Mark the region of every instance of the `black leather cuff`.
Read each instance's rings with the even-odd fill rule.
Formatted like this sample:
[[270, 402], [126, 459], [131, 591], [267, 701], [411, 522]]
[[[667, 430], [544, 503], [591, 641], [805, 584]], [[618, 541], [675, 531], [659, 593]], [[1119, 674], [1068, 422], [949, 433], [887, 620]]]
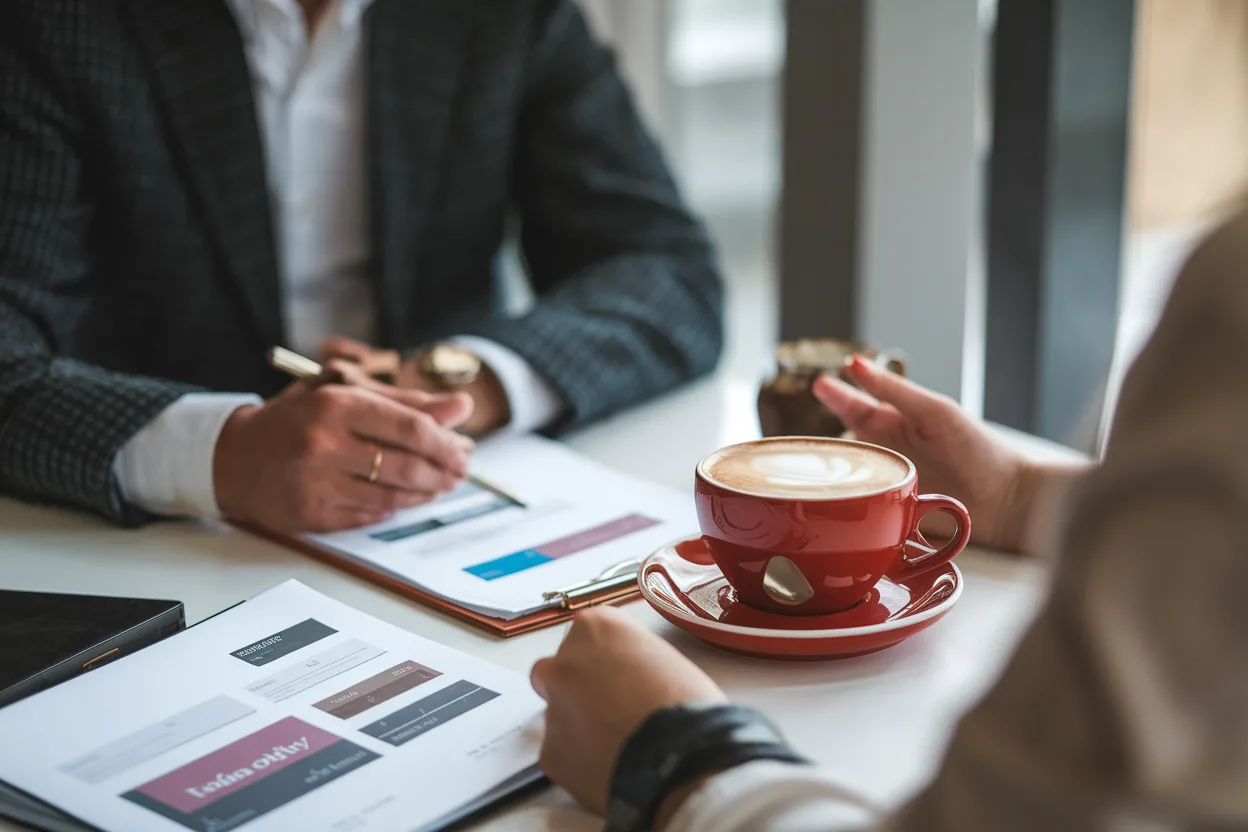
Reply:
[[754, 709], [724, 704], [694, 705], [660, 709], [646, 720], [625, 744], [615, 764], [610, 786], [606, 832], [640, 832], [651, 829], [663, 801], [676, 789], [704, 775], [718, 772], [755, 760], [767, 759], [800, 764], [809, 762], [789, 747], [775, 727]]

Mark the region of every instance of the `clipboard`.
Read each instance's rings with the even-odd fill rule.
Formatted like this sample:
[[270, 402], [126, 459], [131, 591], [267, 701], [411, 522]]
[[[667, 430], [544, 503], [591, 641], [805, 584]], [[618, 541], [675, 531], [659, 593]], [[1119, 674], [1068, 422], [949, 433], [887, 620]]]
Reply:
[[[618, 564], [592, 580], [546, 592], [543, 598], [550, 606], [517, 618], [506, 620], [484, 615], [422, 590], [390, 575], [298, 538], [277, 534], [251, 524], [235, 524], [240, 528], [258, 536], [305, 554], [445, 614], [503, 638], [520, 635], [571, 620], [577, 610], [596, 605], [621, 605], [637, 599], [641, 594], [638, 583], [641, 561]], [[315, 383], [330, 383], [334, 374], [326, 375], [322, 364], [281, 347], [272, 347], [266, 356], [271, 365], [295, 378], [310, 379]], [[471, 476], [473, 482], [520, 506], [525, 505], [513, 495], [484, 480]]]
[[509, 638], [570, 621], [578, 610], [597, 605], [619, 606], [638, 599], [641, 595], [637, 578], [640, 562], [635, 561], [618, 565], [593, 581], [549, 591], [543, 597], [552, 606], [509, 620], [491, 617], [466, 608], [415, 587], [381, 571], [312, 544], [305, 540], [276, 533], [259, 526], [235, 522], [235, 526], [249, 533], [311, 557], [436, 611], [476, 627], [500, 638]]

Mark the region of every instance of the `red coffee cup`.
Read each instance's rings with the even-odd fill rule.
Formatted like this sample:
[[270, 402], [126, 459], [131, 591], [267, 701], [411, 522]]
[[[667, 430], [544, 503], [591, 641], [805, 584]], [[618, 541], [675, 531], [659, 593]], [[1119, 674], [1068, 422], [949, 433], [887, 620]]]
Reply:
[[[916, 468], [906, 456], [885, 448], [851, 440], [813, 437], [777, 437], [731, 446], [705, 457], [696, 468], [695, 499], [700, 527], [709, 552], [740, 600], [757, 608], [793, 615], [828, 614], [853, 607], [885, 576], [901, 582], [949, 562], [966, 547], [972, 526], [965, 505], [947, 496], [918, 493]], [[935, 510], [953, 515], [958, 528], [951, 541], [933, 552], [918, 530], [919, 520]], [[757, 465], [782, 470], [773, 483], [765, 472], [752, 482]], [[911, 541], [923, 545], [923, 550], [906, 546]]]

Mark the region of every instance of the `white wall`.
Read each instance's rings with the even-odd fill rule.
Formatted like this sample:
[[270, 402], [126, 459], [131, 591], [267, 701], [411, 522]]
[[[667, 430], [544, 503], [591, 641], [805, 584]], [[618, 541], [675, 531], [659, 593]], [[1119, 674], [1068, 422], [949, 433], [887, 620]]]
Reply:
[[1097, 431], [1096, 444], [1103, 447], [1126, 374], [1151, 336], [1165, 306], [1174, 282], [1192, 251], [1217, 225], [1219, 219], [1211, 217], [1179, 225], [1131, 233], [1124, 242], [1123, 271], [1120, 315], [1114, 356], [1106, 386], [1103, 405], [1096, 414], [1098, 423], [1092, 428]]
[[875, 0], [870, 7], [867, 109], [864, 142], [867, 158], [863, 177], [862, 269], [858, 295], [858, 314], [864, 339], [876, 346], [899, 346], [910, 354], [912, 376], [921, 383], [959, 399], [974, 412], [982, 408], [982, 381], [974, 371], [982, 366], [982, 270], [977, 263], [983, 143], [977, 139], [985, 46], [979, 0]]

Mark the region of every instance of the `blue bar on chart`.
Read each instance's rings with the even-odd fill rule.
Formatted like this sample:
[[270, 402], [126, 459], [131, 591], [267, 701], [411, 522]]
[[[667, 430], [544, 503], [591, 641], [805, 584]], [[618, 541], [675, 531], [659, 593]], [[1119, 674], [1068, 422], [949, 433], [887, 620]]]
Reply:
[[468, 573], [485, 580], [491, 581], [541, 565], [555, 559], [533, 549], [507, 555], [497, 559], [465, 568]]
[[466, 572], [487, 581], [497, 580], [588, 549], [623, 538], [628, 535], [659, 525], [659, 521], [637, 514], [632, 514], [529, 549], [507, 555], [465, 568]]

